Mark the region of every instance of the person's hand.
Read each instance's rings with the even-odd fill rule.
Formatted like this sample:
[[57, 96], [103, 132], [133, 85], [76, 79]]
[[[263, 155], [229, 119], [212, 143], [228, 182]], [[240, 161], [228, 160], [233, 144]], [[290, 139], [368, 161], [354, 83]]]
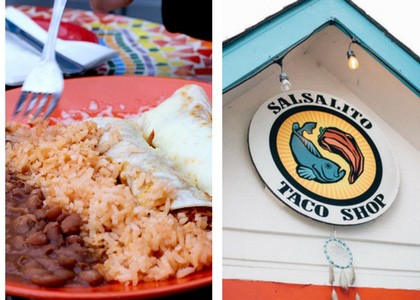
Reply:
[[91, 8], [95, 11], [100, 12], [106, 12], [128, 6], [133, 0], [89, 0]]

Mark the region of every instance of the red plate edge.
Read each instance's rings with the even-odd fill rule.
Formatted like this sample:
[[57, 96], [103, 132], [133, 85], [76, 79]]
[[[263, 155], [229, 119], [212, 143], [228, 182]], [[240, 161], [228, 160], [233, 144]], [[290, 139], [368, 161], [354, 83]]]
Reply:
[[[60, 110], [73, 109], [75, 104], [86, 107], [90, 104], [85, 101], [93, 100], [100, 101], [105, 98], [104, 103], [112, 103], [124, 99], [123, 103], [132, 105], [129, 109], [152, 100], [155, 105], [167, 98], [179, 88], [187, 84], [196, 84], [204, 88], [211, 102], [212, 96], [212, 87], [210, 83], [183, 79], [160, 77], [125, 75], [118, 76], [97, 76], [67, 79], [64, 84], [65, 86], [62, 97], [53, 115], [59, 115]], [[6, 294], [11, 295], [41, 299], [103, 299], [107, 298], [134, 299], [163, 296], [187, 291], [212, 284], [212, 268], [207, 268], [180, 279], [172, 279], [160, 282], [152, 282], [142, 283], [134, 287], [132, 286], [126, 287], [122, 284], [112, 284], [101, 287], [89, 288], [70, 288], [48, 289], [18, 283], [6, 280]], [[12, 112], [20, 94], [21, 88], [17, 88], [6, 91], [6, 120], [17, 119], [12, 117]], [[127, 102], [127, 97], [134, 97]], [[85, 97], [82, 101], [81, 93]], [[120, 109], [116, 109], [117, 114]]]
[[[130, 286], [126, 287], [122, 284], [112, 284], [101, 287], [87, 288], [54, 288], [48, 289], [35, 286], [26, 285], [11, 281], [6, 281], [6, 294], [16, 296], [38, 299], [124, 299], [138, 299], [152, 297], [159, 297], [178, 294], [184, 292], [194, 289], [210, 285], [212, 282], [212, 269], [197, 272], [183, 279], [175, 279], [159, 282], [149, 282], [138, 285], [134, 287]], [[181, 281], [179, 284], [175, 281]], [[152, 285], [158, 285], [154, 288]]]

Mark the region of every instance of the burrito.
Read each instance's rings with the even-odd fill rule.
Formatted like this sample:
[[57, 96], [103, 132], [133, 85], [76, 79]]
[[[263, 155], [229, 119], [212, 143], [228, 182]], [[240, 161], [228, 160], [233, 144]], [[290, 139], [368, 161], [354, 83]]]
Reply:
[[162, 151], [173, 161], [177, 168], [187, 176], [193, 185], [210, 196], [212, 195], [212, 118], [211, 105], [204, 89], [197, 85], [189, 84], [179, 89], [170, 97], [156, 107], [147, 111], [134, 120], [139, 126], [143, 133], [145, 138], [151, 146]]
[[135, 122], [129, 119], [124, 119], [109, 117], [88, 118], [87, 121], [95, 122], [99, 128], [103, 129], [104, 133], [101, 137], [98, 144], [98, 151], [109, 157], [113, 162], [121, 164], [120, 180], [128, 185], [132, 193], [138, 200], [141, 205], [148, 207], [156, 207], [160, 205], [164, 205], [169, 198], [171, 202], [170, 207], [171, 210], [192, 207], [212, 207], [211, 197], [207, 195], [190, 182], [190, 181], [160, 149], [151, 147], [144, 138]]

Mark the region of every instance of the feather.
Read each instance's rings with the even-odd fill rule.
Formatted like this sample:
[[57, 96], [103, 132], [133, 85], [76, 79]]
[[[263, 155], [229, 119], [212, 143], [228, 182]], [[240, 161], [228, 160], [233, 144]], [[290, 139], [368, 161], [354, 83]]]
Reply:
[[354, 285], [356, 278], [354, 268], [355, 267], [351, 266], [349, 272], [350, 270], [349, 275], [349, 283], [351, 286]]
[[340, 287], [346, 290], [347, 291], [349, 286], [348, 284], [348, 280], [346, 275], [343, 269], [342, 271], [341, 269], [339, 281]]
[[334, 300], [338, 300], [338, 296], [334, 288], [333, 287], [332, 292], [331, 299]]
[[330, 263], [329, 268], [329, 282], [332, 286], [334, 284], [335, 278], [334, 269], [332, 265]]

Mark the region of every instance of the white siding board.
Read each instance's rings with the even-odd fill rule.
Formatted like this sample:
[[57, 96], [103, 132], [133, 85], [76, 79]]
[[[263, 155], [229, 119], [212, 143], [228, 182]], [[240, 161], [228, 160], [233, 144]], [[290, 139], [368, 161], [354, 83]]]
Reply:
[[[262, 103], [280, 92], [278, 80], [280, 66], [272, 65], [249, 81], [224, 95], [223, 128], [223, 262], [224, 278], [259, 280], [311, 284], [327, 284], [328, 274], [327, 262], [322, 251], [323, 242], [332, 233], [332, 226], [319, 223], [302, 216], [283, 204], [269, 192], [255, 170], [248, 152], [247, 137], [249, 123], [254, 113]], [[374, 95], [376, 91], [371, 87], [368, 91], [359, 90], [355, 93], [349, 79], [345, 77], [338, 77], [321, 63], [322, 59], [318, 56], [312, 56], [305, 45], [294, 50], [287, 57], [286, 69], [291, 79], [294, 89], [318, 90], [332, 94], [360, 108], [387, 136], [393, 148], [400, 170], [401, 177], [399, 192], [391, 208], [376, 220], [366, 224], [350, 227], [335, 227], [338, 236], [344, 239], [352, 249], [358, 278], [356, 285], [370, 287], [420, 289], [420, 171], [420, 151], [393, 127], [380, 116], [384, 110], [374, 110], [374, 104], [393, 105], [390, 98], [381, 98], [384, 103], [364, 100], [363, 94]], [[416, 114], [420, 116], [420, 111], [413, 94], [407, 92], [405, 86], [396, 83], [392, 87], [394, 93], [401, 91], [402, 98], [397, 101], [403, 105], [408, 104], [406, 110], [410, 121]], [[377, 70], [377, 62], [368, 57], [363, 63], [364, 68]], [[385, 78], [385, 74], [378, 74], [378, 78]], [[387, 70], [379, 68], [381, 73]]]

